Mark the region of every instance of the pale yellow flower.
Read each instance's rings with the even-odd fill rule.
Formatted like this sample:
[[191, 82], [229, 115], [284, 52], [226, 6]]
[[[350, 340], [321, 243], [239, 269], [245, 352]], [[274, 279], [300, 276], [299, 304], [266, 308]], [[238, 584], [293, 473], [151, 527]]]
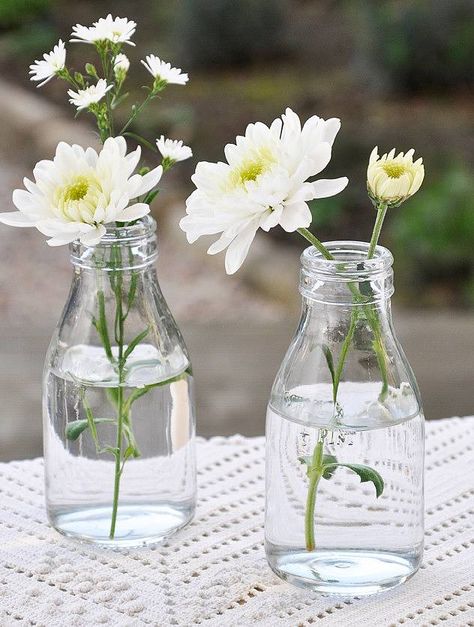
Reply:
[[413, 162], [414, 149], [409, 150], [406, 154], [400, 153], [395, 157], [395, 149], [379, 158], [377, 146], [371, 152], [367, 173], [367, 183], [369, 194], [374, 203], [378, 205], [382, 203], [392, 207], [398, 206], [418, 191], [424, 179], [424, 168], [422, 158]]

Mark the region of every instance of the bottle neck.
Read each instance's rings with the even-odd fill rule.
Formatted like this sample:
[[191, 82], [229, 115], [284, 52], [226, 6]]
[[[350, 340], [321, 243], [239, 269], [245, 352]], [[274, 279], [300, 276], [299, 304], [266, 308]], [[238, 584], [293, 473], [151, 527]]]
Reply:
[[334, 259], [327, 260], [313, 247], [306, 249], [301, 256], [302, 264], [300, 286], [300, 290], [307, 307], [315, 307], [319, 305], [327, 307], [363, 308], [369, 305], [387, 309], [394, 290], [392, 265], [393, 258], [390, 252], [385, 248], [378, 246], [372, 259], [367, 258], [368, 249], [369, 245], [363, 242], [330, 242], [325, 245]]
[[146, 270], [156, 261], [158, 254], [158, 247], [156, 233], [156, 222], [151, 216], [146, 216], [130, 226], [110, 226], [99, 244], [95, 246], [88, 246], [76, 241], [70, 245], [71, 261], [77, 272], [89, 271], [109, 273], [126, 272], [138, 272]]

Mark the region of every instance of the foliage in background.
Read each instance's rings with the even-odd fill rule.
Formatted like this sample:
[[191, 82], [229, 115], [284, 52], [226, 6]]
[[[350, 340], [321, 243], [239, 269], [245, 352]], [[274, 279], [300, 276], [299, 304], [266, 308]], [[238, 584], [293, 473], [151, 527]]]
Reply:
[[1, 53], [10, 56], [20, 55], [28, 57], [33, 56], [46, 49], [50, 48], [56, 37], [56, 31], [48, 19], [54, 0], [0, 0], [0, 32], [4, 32], [1, 43]]
[[19, 26], [26, 20], [38, 17], [46, 14], [51, 5], [51, 0], [1, 0], [0, 5], [0, 28], [5, 28]]
[[360, 25], [359, 38], [367, 56], [369, 69], [376, 69], [391, 87], [401, 90], [414, 91], [443, 87], [474, 86], [474, 0], [400, 0], [385, 2], [377, 0], [362, 1], [357, 0], [350, 3], [354, 12], [358, 16]]
[[287, 1], [282, 0], [211, 0], [182, 0], [177, 28], [179, 41], [183, 44], [183, 54], [185, 62], [194, 67], [209, 67], [238, 66], [253, 63], [281, 55], [284, 45]]
[[474, 212], [473, 208], [474, 182], [470, 172], [462, 165], [454, 163], [444, 171], [433, 175], [423, 191], [408, 207], [401, 207], [391, 223], [392, 248], [414, 280], [413, 287], [419, 289], [419, 284], [442, 280], [450, 283], [450, 287], [460, 287], [469, 302], [474, 294]]

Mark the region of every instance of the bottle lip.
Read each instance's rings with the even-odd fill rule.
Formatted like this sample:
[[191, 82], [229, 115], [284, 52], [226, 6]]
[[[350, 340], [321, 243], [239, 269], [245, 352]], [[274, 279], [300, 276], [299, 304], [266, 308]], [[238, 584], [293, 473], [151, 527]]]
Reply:
[[113, 224], [106, 225], [106, 232], [97, 246], [112, 245], [112, 244], [132, 242], [154, 234], [156, 230], [156, 222], [152, 216], [146, 215], [135, 222], [134, 224], [122, 226], [116, 226]]
[[303, 268], [310, 273], [322, 274], [327, 278], [333, 278], [337, 280], [350, 280], [362, 276], [366, 279], [371, 276], [386, 272], [391, 268], [394, 259], [392, 253], [386, 248], [380, 245], [376, 246], [374, 255], [371, 259], [367, 259], [369, 244], [368, 242], [340, 240], [325, 242], [324, 245], [335, 258], [331, 260], [326, 259], [313, 245], [305, 249], [300, 257]]

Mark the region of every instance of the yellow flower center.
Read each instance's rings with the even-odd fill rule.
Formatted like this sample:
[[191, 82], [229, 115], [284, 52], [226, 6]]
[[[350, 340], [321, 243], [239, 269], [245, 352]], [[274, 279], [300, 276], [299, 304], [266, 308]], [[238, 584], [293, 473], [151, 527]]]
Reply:
[[382, 166], [384, 171], [388, 176], [388, 177], [396, 179], [401, 177], [406, 171], [405, 166], [397, 163], [387, 163]]
[[244, 183], [248, 181], [254, 181], [264, 172], [265, 166], [262, 161], [251, 161], [244, 163], [241, 167], [236, 173], [237, 178], [241, 180], [239, 182]]
[[90, 224], [94, 222], [94, 215], [98, 206], [107, 202], [103, 195], [103, 193], [100, 183], [94, 176], [87, 173], [78, 173], [67, 180], [65, 185], [56, 188], [52, 201], [54, 205], [56, 214], [64, 220], [88, 223]]
[[82, 200], [86, 195], [88, 191], [89, 187], [89, 181], [84, 177], [77, 177], [75, 181], [71, 184], [65, 187], [63, 191], [62, 196], [63, 202], [75, 201]]

